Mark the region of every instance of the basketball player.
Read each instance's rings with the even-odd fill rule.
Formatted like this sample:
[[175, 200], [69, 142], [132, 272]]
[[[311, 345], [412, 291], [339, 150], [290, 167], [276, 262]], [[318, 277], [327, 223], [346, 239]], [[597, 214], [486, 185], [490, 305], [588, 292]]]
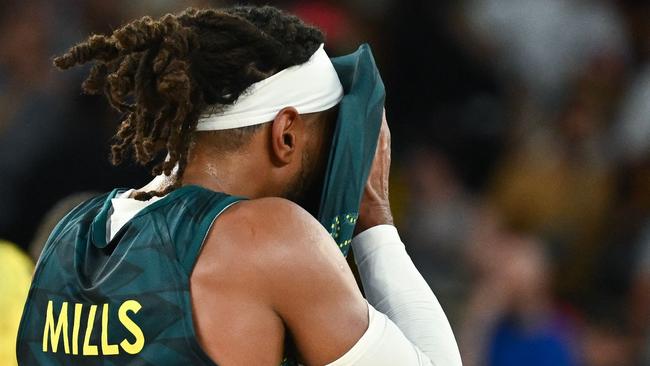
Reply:
[[411, 262], [392, 223], [388, 197], [390, 134], [384, 117], [358, 218], [353, 248], [367, 299], [363, 297], [335, 240], [311, 214], [319, 209], [312, 202], [322, 188], [335, 122], [346, 106], [343, 88], [324, 49], [322, 32], [272, 7], [238, 7], [221, 10], [191, 10], [154, 20], [146, 17], [123, 26], [109, 36], [94, 35], [54, 61], [60, 69], [95, 62], [83, 89], [90, 93], [104, 92], [111, 104], [125, 115], [112, 148], [112, 159], [117, 165], [130, 150], [137, 164], [156, 163], [152, 171], [160, 176], [141, 190], [120, 189], [85, 202], [68, 214], [52, 232], [38, 263], [19, 332], [17, 349], [20, 365], [354, 365], [461, 365], [453, 333], [437, 300]]

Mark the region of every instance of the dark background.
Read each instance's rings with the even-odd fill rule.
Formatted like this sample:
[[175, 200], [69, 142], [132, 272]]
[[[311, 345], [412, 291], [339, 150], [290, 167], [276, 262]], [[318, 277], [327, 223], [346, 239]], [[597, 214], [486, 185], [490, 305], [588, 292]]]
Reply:
[[[401, 1], [393, 0], [308, 1], [264, 1], [288, 10], [326, 31], [329, 55], [348, 54], [364, 41], [372, 46], [387, 89], [387, 116], [393, 133], [392, 204], [398, 226], [412, 256], [446, 310], [459, 342], [465, 365], [650, 365], [650, 1], [528, 0]], [[46, 234], [37, 231], [49, 210], [62, 211], [79, 200], [78, 192], [102, 192], [117, 187], [138, 187], [150, 179], [146, 170], [129, 164], [114, 168], [108, 163], [109, 141], [120, 119], [101, 98], [81, 95], [80, 86], [87, 68], [61, 74], [51, 66], [51, 58], [92, 33], [105, 33], [136, 17], [180, 11], [187, 6], [224, 6], [229, 2], [153, 0], [142, 1], [68, 0], [1, 1], [0, 6], [0, 237], [36, 254]]]

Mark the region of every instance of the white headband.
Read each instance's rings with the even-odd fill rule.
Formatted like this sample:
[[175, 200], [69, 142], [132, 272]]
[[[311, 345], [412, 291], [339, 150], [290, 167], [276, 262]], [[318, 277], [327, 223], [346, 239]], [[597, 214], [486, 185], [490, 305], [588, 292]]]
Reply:
[[324, 111], [338, 104], [343, 96], [343, 89], [336, 72], [321, 43], [318, 50], [312, 55], [308, 61], [300, 65], [290, 67], [252, 85], [240, 96], [234, 104], [217, 113], [200, 116], [196, 130], [202, 131], [230, 129], [259, 124], [272, 121], [280, 110], [293, 105], [300, 114]]

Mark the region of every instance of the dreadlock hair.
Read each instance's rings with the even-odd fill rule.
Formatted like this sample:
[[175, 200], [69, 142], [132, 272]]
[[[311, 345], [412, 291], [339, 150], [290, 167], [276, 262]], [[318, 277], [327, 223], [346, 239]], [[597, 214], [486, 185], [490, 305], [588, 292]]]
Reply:
[[124, 115], [111, 147], [111, 162], [118, 166], [129, 153], [135, 162], [143, 166], [154, 162], [151, 172], [155, 175], [164, 174], [171, 175], [172, 169], [178, 164], [175, 183], [158, 192], [146, 192], [135, 196], [139, 200], [167, 194], [181, 185], [183, 173], [187, 163], [191, 140], [200, 115], [207, 110], [216, 111], [235, 102], [249, 86], [283, 69], [306, 62], [324, 40], [321, 30], [305, 24], [297, 17], [270, 6], [259, 7], [239, 6], [225, 9], [188, 9], [176, 15], [168, 14], [156, 20], [146, 16], [126, 24], [109, 35], [92, 35], [85, 41], [74, 46], [66, 53], [54, 59], [55, 66], [63, 70], [77, 65], [92, 63], [89, 75], [82, 85], [83, 92], [90, 94], [104, 94], [111, 106]]

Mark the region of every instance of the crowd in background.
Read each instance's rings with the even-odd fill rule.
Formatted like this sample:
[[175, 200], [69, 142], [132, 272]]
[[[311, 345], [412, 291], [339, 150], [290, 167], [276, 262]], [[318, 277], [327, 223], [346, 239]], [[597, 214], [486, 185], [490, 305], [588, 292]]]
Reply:
[[[288, 10], [325, 30], [329, 55], [351, 53], [361, 42], [370, 42], [387, 89], [386, 112], [393, 135], [392, 202], [397, 225], [413, 259], [448, 312], [466, 366], [565, 365], [609, 366], [650, 365], [650, 2], [643, 0], [304, 0], [263, 1]], [[37, 258], [48, 232], [65, 211], [89, 195], [119, 187], [139, 187], [149, 180], [147, 169], [128, 164], [114, 168], [108, 162], [109, 142], [120, 120], [101, 97], [81, 95], [80, 85], [88, 68], [62, 73], [52, 68], [51, 58], [92, 33], [106, 33], [133, 18], [179, 11], [188, 6], [221, 6], [229, 2], [156, 0], [5, 0], [0, 2], [0, 237]], [[26, 281], [10, 280], [22, 273], [31, 273], [31, 265], [5, 242], [0, 242], [0, 267], [7, 273], [0, 282], [21, 284]], [[0, 323], [0, 364], [13, 345], [6, 332], [16, 322], [3, 314]], [[11, 297], [1, 295], [0, 309], [7, 309]]]

